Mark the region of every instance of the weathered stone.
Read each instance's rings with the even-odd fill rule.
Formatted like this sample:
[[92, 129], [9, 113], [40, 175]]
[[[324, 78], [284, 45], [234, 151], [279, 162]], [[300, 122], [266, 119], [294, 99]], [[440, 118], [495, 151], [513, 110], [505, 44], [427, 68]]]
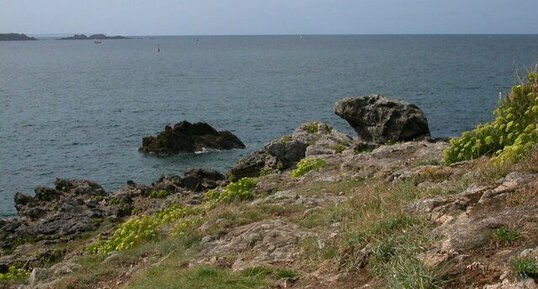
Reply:
[[373, 96], [350, 97], [337, 101], [334, 106], [334, 112], [348, 122], [358, 134], [359, 138], [363, 141], [367, 142], [384, 143], [394, 141], [402, 141], [421, 140], [429, 138], [430, 134], [427, 120], [423, 112], [415, 105], [399, 100], [392, 100], [380, 95], [371, 95]]
[[196, 192], [201, 192], [213, 189], [225, 182], [225, 176], [215, 170], [193, 169], [184, 173], [184, 176], [170, 175], [160, 177], [157, 181], [152, 184], [152, 190], [165, 190], [171, 193], [179, 193], [188, 190]]
[[0, 237], [0, 248], [14, 252], [9, 256], [4, 256], [0, 263], [9, 264], [18, 260], [28, 264], [38, 265], [41, 259], [50, 260], [57, 257], [55, 252], [47, 250], [46, 246], [40, 249], [41, 253], [32, 252], [24, 248], [25, 244], [41, 243], [46, 241], [50, 243], [67, 242], [86, 232], [96, 230], [105, 216], [104, 210], [95, 199], [104, 198], [108, 195], [103, 188], [94, 182], [82, 180], [76, 180], [56, 179], [54, 188], [37, 187], [35, 196], [27, 196], [19, 193], [15, 195], [16, 208], [20, 218], [3, 219]]
[[259, 151], [254, 152], [239, 161], [227, 174], [227, 178], [231, 181], [235, 181], [245, 177], [256, 177], [260, 175], [263, 170], [271, 171], [275, 171], [287, 169], [291, 167], [305, 157], [305, 152], [308, 145], [302, 142], [294, 140], [276, 140], [266, 145]]
[[298, 127], [291, 136], [285, 136], [279, 139], [274, 140], [265, 145], [262, 149], [254, 152], [237, 162], [231, 170], [227, 174], [228, 179], [234, 181], [246, 177], [257, 177], [263, 172], [282, 171], [293, 167], [302, 159], [306, 156], [333, 154], [338, 154], [350, 149], [353, 139], [346, 135], [333, 129], [326, 124], [319, 122], [307, 122]]
[[298, 248], [300, 240], [310, 235], [308, 232], [301, 230], [299, 226], [287, 223], [281, 220], [266, 220], [254, 223], [235, 228], [223, 237], [213, 240], [204, 243], [201, 254], [202, 256], [210, 257], [202, 260], [203, 263], [211, 262], [211, 259], [227, 256], [237, 256], [232, 265], [232, 270], [239, 271], [249, 268], [258, 266], [291, 263], [298, 256], [299, 252]]

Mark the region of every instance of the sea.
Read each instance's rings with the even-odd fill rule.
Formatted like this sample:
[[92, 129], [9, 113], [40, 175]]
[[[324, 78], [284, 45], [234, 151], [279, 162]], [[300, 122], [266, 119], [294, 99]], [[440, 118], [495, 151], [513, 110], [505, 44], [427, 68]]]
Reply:
[[[433, 137], [451, 137], [492, 119], [492, 111], [503, 95], [538, 62], [538, 35], [290, 35], [286, 36], [216, 36], [134, 37], [128, 40], [78, 41], [61, 41], [50, 38], [37, 41], [0, 42], [0, 216], [14, 215], [13, 196], [16, 191], [31, 194], [36, 186], [52, 186], [55, 178], [80, 178], [96, 181], [109, 191], [117, 189], [130, 180], [140, 183], [150, 183], [163, 174], [182, 174], [185, 170], [196, 167], [216, 169], [224, 173], [241, 157], [282, 135], [289, 134], [302, 122], [319, 120], [349, 134], [356, 135], [348, 124], [332, 112], [334, 101], [349, 96], [380, 94], [417, 104], [426, 114]], [[157, 134], [166, 126], [183, 120], [207, 122], [219, 130], [230, 130], [246, 143], [247, 149], [160, 157], [144, 155], [137, 151], [143, 137]]]

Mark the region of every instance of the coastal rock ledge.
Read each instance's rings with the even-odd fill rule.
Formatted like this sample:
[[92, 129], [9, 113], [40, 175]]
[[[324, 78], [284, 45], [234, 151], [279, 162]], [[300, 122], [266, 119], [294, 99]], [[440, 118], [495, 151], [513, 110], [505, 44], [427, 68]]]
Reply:
[[420, 140], [428, 139], [430, 134], [427, 120], [422, 110], [415, 105], [401, 100], [393, 100], [381, 95], [371, 95], [369, 96], [349, 97], [336, 102], [334, 106], [334, 112], [349, 123], [358, 134], [360, 140], [366, 142], [381, 143]]
[[172, 126], [166, 126], [164, 131], [156, 136], [152, 136], [144, 137], [142, 141], [142, 145], [139, 149], [140, 152], [147, 153], [152, 153], [162, 155], [167, 155], [176, 154], [184, 152], [192, 153], [209, 149], [223, 150], [236, 149], [244, 149], [246, 145], [236, 136], [228, 131], [218, 131], [206, 123], [191, 123], [187, 121], [183, 121]]

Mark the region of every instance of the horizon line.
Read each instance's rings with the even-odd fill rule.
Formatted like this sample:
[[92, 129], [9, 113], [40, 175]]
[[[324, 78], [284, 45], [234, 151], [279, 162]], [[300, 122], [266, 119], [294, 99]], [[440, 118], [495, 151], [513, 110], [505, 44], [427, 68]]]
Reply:
[[[483, 35], [497, 35], [501, 36], [520, 35], [538, 35], [538, 33], [277, 33], [255, 34], [145, 34], [120, 34], [98, 33], [21, 33], [30, 36], [48, 36], [48, 37], [69, 35], [82, 34], [92, 35], [95, 34], [103, 34], [109, 36], [144, 37], [208, 37], [253, 36], [444, 36], [444, 35], [448, 36]], [[5, 32], [9, 34], [14, 32]]]

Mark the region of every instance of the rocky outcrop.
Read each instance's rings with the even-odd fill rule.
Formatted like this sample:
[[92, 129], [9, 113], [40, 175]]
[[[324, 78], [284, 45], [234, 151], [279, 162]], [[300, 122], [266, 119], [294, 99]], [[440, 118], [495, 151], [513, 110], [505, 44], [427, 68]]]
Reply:
[[280, 265], [293, 262], [299, 255], [299, 242], [312, 234], [302, 229], [296, 224], [290, 224], [280, 220], [267, 220], [250, 224], [233, 229], [227, 234], [219, 239], [212, 236], [206, 236], [202, 241], [201, 245], [202, 249], [201, 256], [207, 256], [207, 258], [202, 258], [202, 262], [214, 265], [227, 256], [236, 256], [231, 266], [232, 270], [239, 271], [257, 266]]
[[[191, 203], [193, 198], [199, 195], [194, 193], [214, 188], [225, 183], [224, 176], [218, 172], [204, 169], [194, 169], [186, 172], [183, 176], [163, 176], [150, 185], [139, 185], [131, 181], [124, 187], [113, 193], [108, 193], [99, 184], [85, 180], [56, 179], [54, 188], [44, 187], [36, 187], [34, 197], [17, 192], [14, 197], [15, 205], [19, 216], [0, 220], [0, 266], [9, 266], [13, 264], [26, 264], [30, 267], [37, 266], [63, 254], [57, 251], [57, 247], [67, 242], [80, 238], [86, 234], [96, 231], [106, 219], [112, 222], [120, 221], [125, 217], [130, 216], [134, 210], [142, 214], [149, 214], [168, 206], [172, 203], [180, 202], [179, 197], [186, 196], [184, 203]], [[152, 196], [152, 192], [157, 192], [163, 190], [169, 193], [158, 197]], [[28, 252], [28, 246], [33, 249]]]
[[417, 140], [421, 140], [429, 138], [430, 134], [427, 120], [424, 114], [416, 105], [406, 102], [398, 100], [393, 100], [380, 95], [373, 95], [369, 96], [351, 97], [337, 101], [334, 106], [334, 112], [348, 122], [358, 134], [360, 141], [380, 143]]
[[84, 34], [76, 34], [70, 37], [65, 37], [58, 39], [61, 40], [102, 40], [121, 39], [129, 39], [128, 37], [120, 36], [107, 36], [103, 34], [94, 34], [89, 36], [89, 37]]
[[517, 191], [529, 190], [536, 191], [538, 187], [538, 175], [512, 172], [503, 179], [499, 180], [500, 184], [495, 186], [487, 186], [471, 185], [464, 192], [451, 196], [420, 200], [410, 207], [411, 211], [424, 214], [431, 220], [440, 225], [432, 231], [434, 235], [441, 235], [445, 237], [439, 244], [439, 251], [446, 253], [473, 249], [484, 244], [491, 235], [492, 230], [513, 221], [524, 222], [533, 222], [533, 216], [538, 216], [538, 208], [531, 204], [505, 205], [507, 197]]
[[[16, 202], [20, 217], [0, 220], [0, 242], [4, 242], [9, 234], [16, 234], [11, 247], [0, 251], [0, 271], [13, 263], [31, 272], [27, 288], [63, 288], [59, 284], [78, 284], [84, 280], [90, 284], [87, 288], [115, 288], [121, 285], [130, 288], [134, 275], [144, 276], [149, 268], [182, 273], [190, 268], [211, 267], [238, 272], [250, 269], [271, 268], [275, 273], [288, 276], [274, 281], [282, 288], [345, 288], [359, 284], [365, 288], [384, 288], [384, 283], [366, 274], [375, 263], [381, 244], [379, 239], [400, 242], [399, 234], [421, 248], [412, 254], [426, 268], [439, 269], [438, 280], [447, 280], [445, 288], [535, 288], [536, 284], [532, 274], [526, 277], [516, 275], [511, 264], [518, 258], [538, 261], [538, 249], [536, 236], [538, 177], [534, 167], [529, 171], [494, 172], [495, 178], [483, 181], [484, 176], [473, 175], [481, 160], [444, 165], [441, 158], [449, 143], [425, 141], [381, 145], [370, 151], [354, 151], [355, 141], [320, 122], [302, 124], [293, 134], [268, 144], [262, 154], [262, 169], [271, 168], [272, 164], [290, 165], [302, 155], [325, 159], [328, 164], [319, 171], [312, 171], [299, 178], [291, 177], [289, 171], [261, 176], [252, 192], [256, 197], [252, 200], [229, 204], [203, 203], [204, 191], [226, 183], [222, 174], [212, 171], [197, 169], [186, 172], [183, 176], [164, 176], [149, 185], [140, 185], [131, 181], [118, 191], [108, 194], [96, 183], [76, 180], [57, 180], [55, 188], [38, 188], [34, 197], [18, 194]], [[140, 253], [115, 251], [99, 258], [102, 266], [118, 267], [99, 280], [82, 279], [79, 275], [94, 268], [95, 264], [86, 265], [83, 253], [63, 244], [71, 240], [81, 250], [98, 238], [109, 238], [122, 216], [151, 216], [171, 205], [201, 209], [203, 214], [186, 218], [165, 228], [151, 241], [140, 247]], [[44, 230], [65, 202], [71, 208], [65, 218], [76, 218], [85, 225], [85, 219], [76, 214], [97, 214], [92, 218], [101, 224], [96, 232], [89, 234], [59, 235], [54, 230], [49, 238], [64, 238], [58, 240], [21, 234], [19, 230], [37, 224]], [[166, 237], [182, 243], [187, 240], [168, 231], [194, 221], [192, 231], [185, 231], [197, 238], [195, 253], [187, 258], [171, 256]], [[518, 229], [516, 241], [506, 243], [495, 235], [500, 228]], [[423, 227], [424, 233], [415, 241], [405, 236], [408, 226]], [[397, 206], [378, 210], [380, 201], [391, 207], [393, 199], [410, 198]], [[382, 227], [383, 233], [370, 239], [367, 234]], [[356, 222], [364, 216], [371, 219], [357, 226]], [[75, 226], [70, 219], [61, 219], [68, 226]], [[407, 222], [407, 215], [413, 223], [400, 225], [400, 220]], [[170, 194], [153, 195], [164, 190]], [[386, 215], [380, 219], [376, 217], [378, 213]], [[347, 247], [351, 240], [355, 247]], [[329, 256], [320, 258], [320, 252]]]
[[36, 38], [32, 37], [30, 37], [24, 34], [12, 33], [3, 33], [5, 34], [0, 34], [0, 41], [20, 41], [33, 40], [37, 40]]
[[191, 123], [187, 121], [183, 121], [172, 126], [166, 126], [164, 131], [156, 136], [143, 137], [142, 145], [139, 149], [140, 152], [147, 153], [152, 153], [162, 155], [167, 155], [176, 154], [184, 152], [190, 152], [188, 153], [203, 151], [209, 149], [223, 150], [236, 149], [242, 149], [246, 147], [240, 139], [229, 131], [218, 131], [206, 123]]
[[152, 185], [154, 189], [163, 189], [174, 193], [184, 189], [196, 192], [203, 192], [214, 188], [225, 183], [225, 176], [215, 170], [193, 169], [184, 173], [183, 177], [174, 175], [162, 176]]
[[226, 174], [229, 180], [234, 181], [246, 177], [256, 177], [263, 173], [275, 171], [280, 171], [291, 168], [306, 156], [340, 153], [347, 149], [349, 149], [353, 142], [352, 138], [332, 128], [326, 124], [319, 122], [307, 122], [298, 127], [291, 136], [284, 136], [279, 139], [274, 140], [265, 145], [261, 150], [256, 151], [237, 162], [231, 170]]
[[19, 193], [15, 194], [15, 204], [19, 217], [0, 221], [0, 250], [4, 252], [13, 252], [12, 255], [5, 256], [0, 259], [0, 264], [9, 263], [17, 260], [27, 262], [37, 262], [39, 258], [28, 254], [24, 248], [24, 243], [43, 243], [50, 244], [65, 243], [86, 232], [96, 230], [105, 217], [105, 211], [100, 202], [107, 194], [103, 188], [97, 184], [90, 181], [57, 179], [55, 183], [55, 188], [39, 187], [35, 189], [35, 196], [29, 196]]

